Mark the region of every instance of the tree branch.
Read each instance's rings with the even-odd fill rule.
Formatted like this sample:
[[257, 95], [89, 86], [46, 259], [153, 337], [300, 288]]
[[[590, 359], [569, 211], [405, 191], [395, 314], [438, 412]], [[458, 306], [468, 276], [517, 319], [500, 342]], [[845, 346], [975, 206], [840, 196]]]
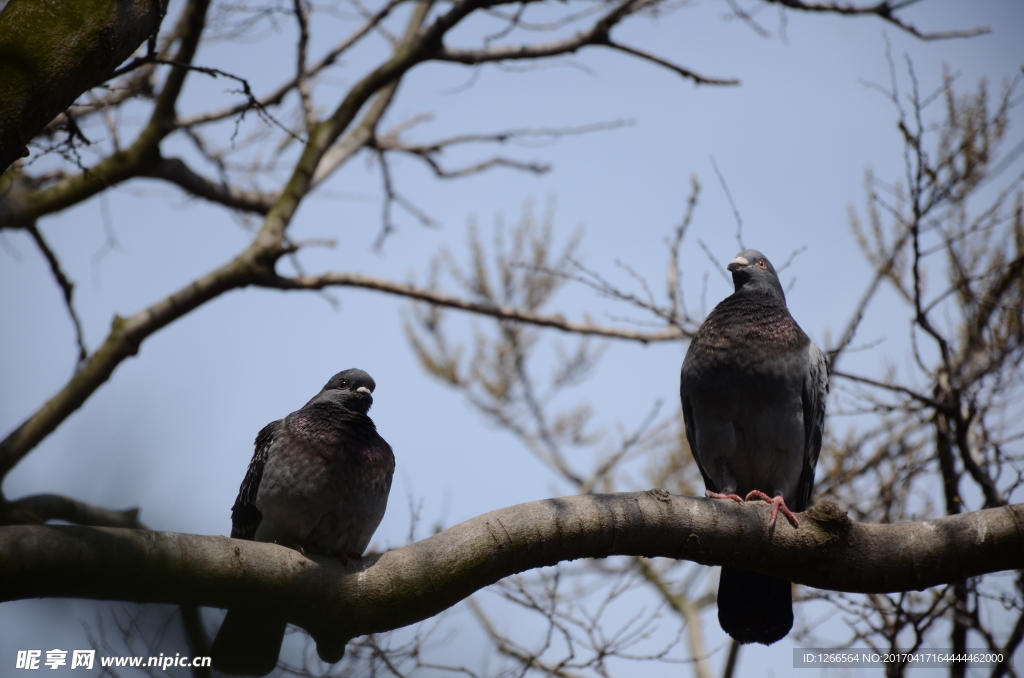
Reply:
[[[98, 193], [144, 172], [160, 160], [159, 149], [160, 142], [175, 129], [176, 103], [188, 71], [184, 68], [173, 68], [167, 76], [147, 124], [129, 148], [111, 154], [92, 167], [65, 178], [41, 190], [10, 190], [0, 194], [0, 229], [5, 227], [24, 228], [40, 217], [77, 204]], [[173, 61], [183, 64], [190, 64], [198, 46], [210, 0], [192, 0], [183, 11], [183, 34]]]
[[636, 557], [634, 561], [643, 577], [660, 593], [664, 601], [678, 614], [685, 620], [690, 655], [693, 660], [693, 669], [695, 678], [711, 678], [710, 656], [706, 648], [703, 633], [703, 625], [700, 618], [700, 609], [690, 597], [686, 591], [680, 592], [673, 591], [667, 582], [651, 565], [647, 559]]
[[88, 353], [84, 340], [81, 323], [74, 306], [73, 299], [74, 284], [66, 276], [56, 255], [43, 237], [34, 221], [28, 225], [26, 229], [49, 264], [51, 272], [62, 291], [64, 302], [74, 327], [76, 343], [78, 349], [77, 364], [80, 365], [86, 360]]
[[[182, 127], [200, 125], [238, 115], [258, 106], [264, 108], [280, 104], [284, 99], [298, 84], [298, 78], [296, 77], [285, 82], [270, 94], [254, 100], [248, 100], [229, 107], [201, 114], [180, 118], [178, 124]], [[390, 0], [380, 11], [373, 15], [350, 36], [340, 43], [316, 63], [308, 67], [305, 72], [307, 78], [311, 78], [335, 63], [340, 56], [381, 23], [395, 7], [409, 0]]]
[[177, 185], [191, 195], [205, 199], [238, 210], [264, 215], [268, 212], [278, 196], [261, 193], [257, 191], [248, 191], [225, 184], [217, 183], [197, 173], [187, 166], [185, 162], [178, 158], [161, 158], [156, 163], [142, 172], [141, 176], [166, 180]]
[[914, 391], [901, 385], [884, 382], [877, 380], [836, 370], [831, 370], [831, 376], [848, 379], [855, 382], [898, 393], [905, 395], [915, 401], [941, 412], [946, 412], [949, 407], [934, 399]]
[[158, 28], [166, 8], [166, 0], [131, 0], [127, 2], [108, 0], [86, 3], [51, 0], [12, 0], [0, 15], [0, 86], [0, 173], [4, 172], [15, 159], [29, 155], [25, 145], [52, 120], [71, 105], [81, 93], [102, 82]]
[[651, 62], [673, 71], [685, 78], [692, 80], [695, 84], [732, 85], [740, 85], [739, 79], [733, 78], [724, 79], [705, 76], [671, 62], [649, 52], [632, 47], [607, 39], [603, 44], [608, 47], [637, 57]]
[[740, 82], [735, 79], [720, 79], [703, 76], [644, 51], [611, 42], [609, 35], [612, 28], [628, 16], [653, 3], [649, 0], [624, 0], [588, 28], [564, 39], [526, 45], [503, 45], [472, 49], [445, 47], [433, 58], [442, 61], [451, 61], [470, 65], [497, 61], [539, 59], [573, 53], [586, 46], [602, 46], [625, 52], [665, 67], [699, 84], [736, 85]]
[[778, 4], [790, 9], [816, 13], [831, 13], [843, 15], [871, 15], [876, 16], [923, 40], [933, 40], [970, 37], [989, 33], [990, 29], [986, 27], [979, 27], [967, 30], [935, 32], [931, 33], [921, 31], [912, 25], [899, 18], [895, 13], [910, 3], [905, 1], [894, 2], [890, 0], [884, 0], [874, 5], [858, 6], [849, 4], [830, 2], [817, 3], [800, 0], [763, 0], [769, 4]]
[[371, 289], [437, 305], [507, 320], [513, 320], [544, 327], [580, 334], [632, 340], [644, 343], [679, 340], [686, 337], [678, 328], [673, 327], [653, 332], [647, 332], [568, 320], [560, 315], [547, 315], [510, 307], [470, 301], [438, 291], [357, 273], [332, 272], [319, 275], [290, 277], [276, 276], [272, 279], [260, 280], [257, 285], [282, 289], [299, 289], [318, 290], [335, 286]]
[[65, 526], [20, 526], [0, 528], [0, 601], [40, 597], [71, 597], [203, 605], [219, 607], [243, 606], [258, 595], [264, 609], [277, 613], [311, 632], [325, 661], [337, 661], [350, 638], [405, 626], [435, 615], [482, 588], [512, 574], [573, 559], [626, 555], [688, 559], [701, 564], [743, 567], [815, 587], [854, 592], [876, 593], [917, 590], [987, 573], [1024, 567], [1024, 503], [915, 523], [872, 525], [853, 522], [835, 502], [824, 502], [803, 513], [800, 529], [781, 521], [772, 533], [766, 530], [768, 507], [670, 495], [661, 489], [644, 492], [564, 497], [517, 505], [479, 516], [412, 545], [344, 564], [332, 557], [307, 556], [277, 545], [206, 536], [118, 529]]
[[53, 520], [61, 520], [86, 526], [146, 529], [138, 520], [139, 509], [114, 510], [85, 503], [62, 495], [52, 494], [37, 494], [13, 501], [0, 504], [0, 512], [17, 515], [24, 511], [32, 515], [32, 521], [41, 523]]
[[272, 275], [262, 269], [277, 260], [268, 252], [249, 249], [236, 259], [203, 276], [149, 307], [128, 318], [115, 317], [110, 332], [102, 345], [95, 351], [60, 391], [0, 442], [0, 478], [4, 477], [19, 461], [73, 412], [79, 408], [92, 393], [104, 383], [123, 360], [137, 353], [142, 342], [155, 332], [201, 305], [227, 291], [250, 284], [258, 277]]

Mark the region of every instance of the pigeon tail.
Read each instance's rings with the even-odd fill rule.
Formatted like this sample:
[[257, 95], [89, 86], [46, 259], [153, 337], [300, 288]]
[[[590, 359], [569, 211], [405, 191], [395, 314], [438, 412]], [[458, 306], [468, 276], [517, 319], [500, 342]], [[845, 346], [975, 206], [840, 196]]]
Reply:
[[721, 627], [731, 637], [741, 644], [756, 643], [770, 645], [785, 637], [792, 628], [793, 620], [791, 583], [785, 580], [751, 571], [722, 567], [718, 592], [718, 616]]
[[226, 674], [249, 676], [263, 676], [270, 673], [277, 665], [287, 623], [284, 619], [271, 616], [251, 610], [232, 609], [228, 611], [213, 643], [210, 650], [213, 667]]

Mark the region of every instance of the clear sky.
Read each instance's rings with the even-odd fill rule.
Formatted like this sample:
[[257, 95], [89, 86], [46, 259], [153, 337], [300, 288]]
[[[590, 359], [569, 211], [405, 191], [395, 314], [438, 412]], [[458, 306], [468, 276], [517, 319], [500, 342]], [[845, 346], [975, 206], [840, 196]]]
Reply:
[[[903, 175], [902, 148], [893, 105], [865, 81], [888, 86], [887, 40], [905, 86], [904, 54], [911, 59], [925, 92], [939, 85], [944, 65], [959, 75], [960, 88], [971, 91], [983, 76], [997, 89], [1024, 65], [1024, 4], [1017, 0], [930, 0], [910, 8], [904, 16], [925, 31], [990, 26], [992, 34], [969, 39], [923, 42], [875, 19], [787, 14], [784, 41], [775, 9], [758, 16], [775, 37], [762, 38], [741, 22], [723, 20], [726, 4], [697, 0], [659, 19], [638, 19], [617, 30], [616, 37], [704, 74], [741, 79], [740, 87], [696, 86], [673, 73], [626, 55], [591, 48], [547, 68], [521, 72], [485, 67], [468, 88], [469, 70], [453, 65], [422, 65], [408, 76], [384, 127], [426, 112], [435, 116], [410, 134], [423, 141], [458, 132], [569, 126], [623, 120], [631, 124], [609, 131], [496, 149], [520, 160], [549, 162], [554, 169], [540, 178], [501, 168], [463, 180], [437, 181], [422, 165], [407, 159], [395, 163], [396, 182], [406, 196], [440, 224], [427, 229], [399, 211], [397, 232], [376, 252], [382, 193], [379, 173], [366, 161], [353, 162], [302, 207], [291, 230], [295, 238], [335, 238], [339, 245], [303, 255], [306, 271], [343, 270], [423, 282], [430, 254], [445, 246], [461, 257], [470, 220], [488, 237], [497, 216], [512, 224], [530, 202], [538, 214], [553, 200], [559, 240], [584, 226], [583, 260], [623, 285], [630, 285], [617, 260], [663, 284], [666, 238], [683, 213], [691, 175], [697, 174], [704, 188], [683, 258], [688, 299], [699, 309], [705, 273], [707, 309], [731, 291], [696, 243], [699, 238], [722, 263], [738, 252], [735, 219], [712, 167], [714, 157], [743, 218], [743, 241], [781, 263], [797, 248], [807, 248], [782, 275], [794, 316], [819, 345], [842, 328], [869, 278], [849, 229], [848, 208], [863, 206], [865, 170], [894, 181]], [[230, 510], [259, 428], [301, 406], [333, 373], [348, 367], [366, 368], [378, 383], [372, 417], [395, 451], [398, 466], [390, 507], [371, 548], [401, 545], [409, 529], [408, 497], [423, 504], [423, 523], [450, 525], [492, 509], [570, 492], [508, 435], [493, 429], [457, 394], [428, 377], [418, 366], [401, 329], [408, 302], [371, 292], [334, 290], [337, 309], [315, 294], [246, 290], [221, 297], [155, 335], [95, 395], [10, 474], [2, 489], [9, 498], [50, 491], [112, 508], [140, 506], [142, 520], [153, 529], [221, 535], [230, 530]], [[251, 236], [230, 213], [141, 179], [39, 223], [77, 286], [76, 301], [91, 349], [102, 342], [113, 316], [133, 314], [235, 255]], [[0, 257], [0, 428], [6, 435], [70, 377], [75, 357], [71, 325], [45, 263], [24, 233], [3, 231]], [[578, 389], [577, 399], [591, 402], [610, 437], [618, 422], [635, 427], [656, 400], [678, 409], [678, 371], [686, 345], [643, 346], [612, 342], [594, 377]], [[79, 619], [92, 620], [97, 604], [61, 601], [23, 601], [0, 605], [0, 667], [12, 666], [15, 649], [88, 648]], [[292, 64], [290, 54], [254, 43], [220, 43], [199, 54], [198, 63], [238, 72], [265, 89]], [[786, 675], [792, 643], [744, 651], [741, 675]], [[606, 320], [615, 309], [584, 290], [569, 290], [547, 308], [577, 319], [589, 311]], [[183, 112], [232, 103], [229, 84], [192, 77]], [[861, 330], [864, 342], [891, 337], [897, 309], [883, 299]], [[338, 70], [320, 93], [324, 107], [366, 66], [357, 60]], [[907, 359], [903, 344], [884, 341], [858, 363], [866, 368]], [[465, 631], [449, 645], [449, 656], [476, 662], [483, 652], [472, 631]], [[494, 148], [472, 148], [445, 157], [452, 166], [494, 153]], [[711, 647], [724, 643], [712, 613], [706, 625]], [[1010, 137], [1020, 139], [1019, 115]]]

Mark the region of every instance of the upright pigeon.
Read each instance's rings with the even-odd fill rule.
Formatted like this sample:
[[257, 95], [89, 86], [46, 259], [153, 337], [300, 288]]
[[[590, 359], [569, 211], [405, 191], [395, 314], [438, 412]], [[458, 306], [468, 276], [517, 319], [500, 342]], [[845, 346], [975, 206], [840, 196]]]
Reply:
[[[262, 428], [255, 441], [255, 451], [232, 509], [231, 537], [280, 544], [306, 553], [336, 556], [344, 560], [361, 557], [384, 514], [395, 466], [393, 450], [379, 434], [368, 415], [375, 383], [368, 373], [354, 368], [335, 374], [304, 407]], [[211, 648], [212, 665], [224, 673], [261, 676], [271, 672], [277, 663], [287, 621], [266, 613], [255, 600], [251, 606], [229, 610]]]
[[[787, 309], [783, 288], [771, 263], [761, 252], [745, 249], [728, 264], [736, 291], [717, 305], [698, 330], [689, 347], [682, 366], [681, 397], [687, 440], [705, 482], [707, 497], [740, 501], [756, 498], [771, 502], [770, 530], [780, 509], [795, 527], [799, 524], [792, 511], [803, 511], [808, 505], [821, 444], [829, 374], [825, 357], [800, 328]], [[793, 624], [791, 584], [785, 580], [745, 570], [723, 567], [718, 590], [718, 616], [722, 628], [739, 643], [757, 642], [768, 645], [786, 636]]]

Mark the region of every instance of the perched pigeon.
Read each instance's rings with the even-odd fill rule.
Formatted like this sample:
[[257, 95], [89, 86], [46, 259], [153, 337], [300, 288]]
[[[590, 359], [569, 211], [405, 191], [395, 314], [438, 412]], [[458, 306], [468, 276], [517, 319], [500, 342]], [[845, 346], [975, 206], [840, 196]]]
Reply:
[[[363, 370], [351, 369], [336, 374], [304, 407], [262, 428], [255, 441], [255, 451], [232, 509], [232, 538], [278, 543], [310, 554], [333, 555], [343, 559], [360, 558], [385, 513], [395, 462], [391, 447], [381, 438], [367, 413], [372, 403], [373, 379]], [[251, 608], [229, 610], [210, 650], [214, 667], [225, 673], [262, 676], [270, 672], [276, 666], [286, 626], [285, 620], [265, 613], [256, 602]]]
[[[769, 530], [773, 527], [779, 510], [797, 527], [794, 513], [807, 508], [821, 444], [829, 376], [825, 356], [799, 327], [787, 309], [783, 288], [771, 263], [760, 252], [747, 249], [729, 263], [736, 291], [716, 306], [698, 330], [687, 351], [681, 373], [681, 400], [688, 442], [705, 482], [708, 497], [737, 500], [758, 498], [772, 503]], [[723, 567], [718, 592], [719, 621], [724, 631], [740, 643], [772, 644], [787, 635], [793, 623], [791, 584], [785, 580], [745, 570]]]

